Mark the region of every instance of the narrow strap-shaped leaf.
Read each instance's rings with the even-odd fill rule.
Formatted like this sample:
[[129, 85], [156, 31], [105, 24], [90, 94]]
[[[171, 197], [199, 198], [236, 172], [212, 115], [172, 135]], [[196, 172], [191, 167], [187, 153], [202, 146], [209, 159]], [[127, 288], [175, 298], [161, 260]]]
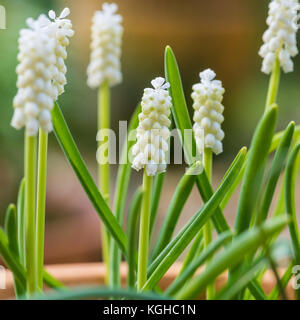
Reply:
[[193, 281], [176, 294], [176, 299], [194, 299], [204, 290], [209, 283], [223, 272], [230, 267], [233, 267], [243, 261], [245, 252], [252, 252], [265, 243], [272, 235], [285, 227], [288, 221], [288, 219], [284, 216], [282, 217], [274, 218], [265, 222], [261, 226], [250, 229], [237, 237], [224, 251], [214, 258], [214, 262], [209, 265], [202, 274], [193, 279]]
[[230, 231], [227, 231], [220, 235], [215, 241], [208, 245], [208, 246], [199, 256], [195, 258], [193, 262], [189, 265], [186, 268], [175, 280], [168, 288], [166, 291], [166, 294], [171, 296], [181, 289], [194, 274], [200, 266], [204, 264], [206, 260], [210, 258], [219, 248], [230, 241], [232, 239], [232, 235]]
[[23, 178], [20, 184], [19, 191], [18, 190], [17, 209], [17, 227], [18, 243], [20, 259], [21, 262], [24, 267], [26, 266], [26, 253], [25, 232], [26, 227], [25, 218], [25, 179]]
[[93, 287], [79, 288], [72, 288], [72, 290], [62, 290], [57, 292], [51, 293], [44, 295], [38, 295], [34, 297], [34, 299], [41, 300], [81, 300], [86, 299], [109, 298], [122, 298], [134, 300], [170, 300], [171, 298], [167, 296], [162, 294], [137, 292], [132, 290], [121, 289], [121, 288], [117, 289], [102, 287], [97, 287]]
[[[201, 210], [194, 215], [192, 217], [188, 222], [178, 233], [172, 240], [162, 251], [159, 255], [150, 265], [148, 269], [148, 275], [150, 276], [157, 267], [168, 254], [173, 247], [181, 238], [188, 228], [194, 223], [198, 216], [201, 211]], [[230, 169], [231, 171], [235, 169], [236, 168], [241, 167], [243, 164], [246, 152], [246, 148], [242, 148], [238, 155], [238, 161], [236, 161], [234, 166]], [[203, 171], [201, 175], [205, 173]]]
[[51, 275], [45, 268], [43, 271], [43, 279], [45, 284], [49, 287], [55, 289], [67, 289], [63, 283], [62, 283]]
[[[277, 149], [278, 146], [281, 139], [285, 132], [285, 130], [284, 130], [277, 133], [273, 136], [272, 143], [269, 151], [270, 153]], [[294, 135], [293, 140], [296, 142], [298, 142], [300, 137], [300, 125], [296, 125], [294, 129]]]
[[175, 56], [171, 48], [168, 45], [165, 50], [165, 73], [166, 79], [170, 84], [169, 92], [172, 98], [172, 113], [176, 127], [179, 129], [179, 133], [185, 153], [186, 159], [190, 166], [194, 161], [192, 155], [197, 153], [196, 143], [194, 138], [189, 141], [185, 141], [185, 129], [191, 130], [193, 136], [192, 125], [188, 111], [180, 75], [179, 70]]
[[[131, 135], [133, 131], [137, 128], [138, 124], [138, 115], [141, 111], [141, 105], [139, 104], [136, 109], [131, 118], [128, 129], [126, 140], [122, 150], [122, 157], [118, 169], [115, 194], [114, 199], [114, 205], [115, 213], [117, 220], [122, 227], [123, 224], [124, 212], [130, 179], [131, 171], [131, 164], [129, 160], [129, 152], [131, 148], [135, 142], [135, 136], [134, 139]], [[110, 280], [111, 285], [115, 287], [120, 286], [120, 267], [121, 257], [120, 252], [118, 246], [116, 242], [112, 240], [110, 244], [110, 257], [111, 261]]]
[[14, 204], [10, 204], [7, 209], [5, 219], [5, 231], [8, 239], [8, 243], [10, 251], [15, 257], [19, 257], [18, 239], [17, 234], [17, 214], [16, 207]]
[[250, 292], [256, 300], [267, 300], [267, 297], [265, 293], [260, 285], [256, 279], [250, 281], [247, 286]]
[[249, 265], [247, 267], [243, 267], [241, 271], [236, 273], [236, 275], [232, 278], [230, 280], [222, 290], [216, 295], [215, 299], [218, 300], [229, 300], [233, 298], [235, 296], [243, 289], [253, 280], [255, 279], [257, 275], [267, 264], [267, 260], [263, 257], [259, 257]]
[[300, 144], [297, 144], [290, 155], [288, 159], [285, 176], [285, 199], [286, 213], [291, 219], [289, 223], [289, 228], [292, 244], [292, 246], [296, 262], [296, 264], [300, 265], [300, 237], [297, 223], [297, 219], [295, 205], [295, 189], [297, 170], [297, 158], [299, 154], [300, 148]]
[[236, 178], [241, 168], [245, 156], [246, 150], [240, 153], [240, 161], [236, 161], [235, 165], [231, 169], [227, 176], [210, 199], [194, 216], [191, 220], [192, 221], [185, 230], [180, 238], [176, 239], [176, 243], [171, 242], [153, 262], [149, 268], [150, 277], [143, 288], [143, 290], [150, 290], [155, 286], [188, 245], [216, 210], [227, 191]]
[[9, 243], [7, 238], [3, 230], [0, 227], [0, 254], [4, 261], [6, 265], [12, 272], [16, 278], [16, 279], [23, 288], [23, 290], [26, 290], [26, 281], [25, 270], [18, 260], [17, 260], [11, 252], [9, 247]]
[[[294, 262], [291, 262], [285, 272], [281, 279], [281, 283], [284, 289], [285, 289], [293, 275], [292, 270], [294, 266]], [[280, 295], [280, 291], [277, 285], [276, 285], [271, 292], [268, 297], [268, 300], [278, 300], [278, 299]]]
[[201, 230], [195, 238], [187, 254], [186, 255], [184, 260], [182, 264], [181, 271], [180, 269], [179, 275], [183, 273], [186, 268], [201, 254], [204, 247], [204, 237], [203, 230]]
[[235, 222], [235, 229], [237, 234], [239, 234], [246, 230], [250, 225], [252, 214], [259, 194], [264, 172], [265, 167], [272, 139], [274, 134], [277, 117], [278, 109], [276, 105], [273, 105], [263, 116], [256, 129], [252, 140], [249, 152], [244, 176], [241, 188], [241, 190]]
[[129, 287], [134, 288], [135, 284], [136, 264], [136, 260], [137, 238], [137, 234], [138, 220], [141, 207], [142, 197], [143, 193], [141, 188], [138, 188], [135, 193], [131, 202], [130, 207], [128, 213], [128, 220], [127, 224], [128, 234], [128, 278], [127, 282]]
[[[245, 167], [245, 163], [248, 156], [246, 148], [242, 148], [237, 155], [231, 164], [229, 168], [225, 174], [222, 180], [224, 180], [229, 172], [236, 162], [241, 160], [239, 155], [242, 153], [246, 155], [243, 158], [243, 162], [242, 167], [237, 178], [230, 187], [228, 191], [225, 196], [224, 196], [220, 205], [216, 210], [215, 214], [213, 215], [212, 220], [218, 233], [220, 234], [223, 232], [230, 230], [230, 228], [220, 208], [225, 199], [229, 200], [228, 194], [232, 195], [234, 190], [233, 188], [237, 186], [244, 171]], [[197, 177], [196, 183], [199, 191], [204, 202], [206, 202], [210, 199], [213, 194], [213, 190], [205, 171]]]
[[[17, 260], [19, 257], [18, 233], [17, 231], [18, 227], [16, 205], [12, 204], [8, 206], [8, 207], [5, 218], [5, 230], [8, 240], [8, 244], [10, 252]], [[18, 298], [25, 294], [25, 290], [24, 286], [20, 282], [14, 274], [14, 285], [16, 297]]]
[[[11, 251], [10, 252], [9, 243], [7, 237], [3, 230], [0, 227], [0, 255], [3, 259], [7, 267], [9, 268], [16, 278], [18, 282], [18, 284], [22, 289], [22, 291], [26, 292], [26, 272], [24, 268], [17, 258], [13, 255]], [[44, 271], [44, 281], [49, 287], [54, 288], [60, 288], [65, 287], [60, 282], [51, 275], [45, 270]]]
[[101, 219], [124, 253], [127, 254], [127, 238], [125, 233], [103, 198], [91, 176], [82, 158], [80, 153], [68, 128], [62, 113], [57, 103], [55, 103], [52, 113], [52, 118], [55, 134], [60, 145], [73, 169], [90, 200]]
[[200, 170], [201, 164], [197, 162], [189, 168], [179, 182], [176, 188], [167, 211], [166, 215], [157, 240], [154, 247], [152, 255], [152, 260], [156, 258], [163, 248], [169, 243], [171, 239], [179, 218], [183, 208], [193, 188], [197, 174], [196, 170]]
[[[196, 145], [192, 128], [192, 125], [188, 111], [183, 89], [179, 70], [175, 56], [171, 48], [167, 45], [165, 52], [165, 76], [170, 85], [169, 91], [172, 98], [172, 107], [171, 109], [175, 124], [179, 131], [179, 135], [183, 148], [185, 157], [188, 163], [188, 165], [200, 159]], [[197, 186], [204, 202], [208, 201], [213, 192], [205, 173], [198, 176], [196, 182], [197, 182]], [[218, 233], [220, 233], [228, 230], [229, 226], [221, 210], [217, 208], [215, 213], [212, 218], [214, 224]], [[189, 139], [185, 140], [185, 132], [190, 131]]]
[[157, 174], [154, 180], [153, 190], [152, 197], [151, 205], [150, 218], [150, 237], [151, 237], [155, 223], [157, 215], [158, 208], [161, 195], [164, 181], [166, 173], [159, 173], [161, 174]]
[[288, 126], [284, 132], [275, 153], [271, 168], [269, 173], [267, 182], [261, 204], [257, 213], [256, 220], [256, 224], [258, 224], [265, 220], [268, 214], [269, 209], [272, 201], [276, 186], [281, 172], [284, 166], [285, 161], [292, 141], [294, 130], [295, 125], [293, 121]]
[[116, 187], [114, 199], [114, 206], [116, 215], [120, 224], [123, 218], [124, 210], [128, 189], [130, 178], [131, 168], [131, 164], [129, 160], [129, 152], [131, 148], [135, 142], [135, 140], [129, 139], [129, 133], [136, 129], [138, 125], [138, 116], [141, 111], [141, 105], [139, 104], [135, 110], [131, 118], [128, 129], [127, 142], [123, 147], [122, 152], [121, 163], [118, 168], [117, 178], [116, 183]]

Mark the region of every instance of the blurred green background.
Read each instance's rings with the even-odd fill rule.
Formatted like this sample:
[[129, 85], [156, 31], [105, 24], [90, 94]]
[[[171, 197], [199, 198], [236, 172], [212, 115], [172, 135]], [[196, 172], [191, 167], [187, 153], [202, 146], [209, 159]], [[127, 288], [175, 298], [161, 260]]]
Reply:
[[[143, 88], [147, 87], [154, 77], [163, 75], [163, 61], [164, 49], [167, 44], [173, 48], [180, 67], [188, 105], [191, 112], [191, 86], [199, 80], [198, 73], [209, 66], [216, 71], [218, 79], [222, 80], [226, 91], [224, 99], [225, 111], [224, 130], [226, 134], [224, 142], [224, 153], [215, 159], [217, 180], [241, 146], [248, 145], [254, 128], [264, 108], [269, 77], [260, 72], [261, 58], [257, 55], [262, 42], [261, 37], [266, 27], [265, 23], [268, 1], [264, 0], [166, 0], [162, 1], [154, 0], [141, 1], [135, 0], [114, 1], [119, 4], [119, 11], [124, 17], [124, 35], [122, 61], [123, 83], [112, 90], [112, 128], [117, 129], [119, 120], [128, 120], [141, 97]], [[68, 49], [67, 72], [68, 83], [64, 94], [58, 99], [76, 141], [90, 168], [95, 174], [96, 136], [96, 92], [89, 89], [86, 84], [86, 69], [89, 59], [90, 23], [94, 11], [100, 9], [103, 1], [97, 0], [65, 0], [8, 0], [0, 2], [7, 10], [7, 30], [0, 30], [0, 182], [0, 222], [2, 221], [6, 206], [16, 199], [17, 188], [23, 173], [23, 131], [18, 132], [9, 126], [12, 115], [12, 100], [16, 92], [17, 41], [19, 30], [25, 26], [26, 17], [36, 18], [40, 13], [47, 13], [50, 8], [59, 12], [66, 6], [71, 9], [71, 18], [75, 34]], [[58, 262], [96, 260], [100, 253], [97, 217], [85, 196], [62, 154], [52, 133], [50, 140], [47, 216], [46, 262]], [[300, 56], [295, 60], [295, 72], [282, 76], [279, 96], [280, 112], [278, 129], [282, 129], [291, 119], [299, 123], [300, 117]], [[182, 169], [177, 166], [170, 169], [169, 186], [174, 189]], [[186, 218], [201, 204], [197, 196], [185, 209]], [[168, 199], [166, 195], [160, 207], [160, 216], [164, 214]], [[139, 176], [134, 174], [134, 185], [140, 183]], [[78, 245], [72, 246], [75, 240]]]

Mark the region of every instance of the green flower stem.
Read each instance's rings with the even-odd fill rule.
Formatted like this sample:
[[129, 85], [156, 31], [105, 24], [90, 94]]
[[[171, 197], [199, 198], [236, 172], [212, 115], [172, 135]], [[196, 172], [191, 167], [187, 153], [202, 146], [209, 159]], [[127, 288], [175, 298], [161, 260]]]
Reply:
[[162, 192], [163, 185], [166, 173], [161, 173], [157, 175], [154, 180], [153, 192], [153, 196], [151, 204], [150, 226], [150, 233], [149, 235], [151, 239], [151, 237], [157, 216], [159, 203]]
[[43, 291], [43, 278], [44, 256], [44, 248], [45, 226], [45, 215], [46, 193], [47, 167], [48, 136], [49, 134], [40, 129], [39, 136], [38, 166], [38, 176], [37, 199], [37, 214], [36, 231], [36, 259], [37, 267], [36, 265], [37, 277], [37, 286], [38, 290]]
[[37, 156], [37, 136], [30, 136], [26, 135], [25, 138], [25, 204], [26, 226], [26, 256], [27, 278], [27, 293], [30, 297], [36, 290], [36, 252], [35, 247], [36, 237], [36, 180], [37, 172], [36, 174]]
[[[98, 97], [98, 130], [109, 129], [110, 127], [110, 94], [109, 85], [106, 80], [99, 88]], [[109, 205], [110, 181], [110, 172], [109, 163], [104, 163], [101, 158], [98, 167], [98, 175], [99, 187], [108, 205]], [[101, 223], [101, 233], [102, 253], [103, 259], [106, 266], [106, 283], [109, 284], [110, 274], [109, 251], [109, 236], [105, 227], [103, 223]], [[99, 141], [98, 140], [98, 148], [105, 142]]]
[[280, 62], [278, 56], [275, 61], [274, 67], [270, 78], [266, 104], [265, 110], [267, 110], [276, 102], [277, 98], [278, 91], [280, 80]]
[[[203, 165], [208, 179], [211, 184], [212, 178], [212, 153], [211, 149], [206, 148], [204, 149], [203, 160]], [[211, 220], [208, 220], [204, 227], [204, 248], [207, 248], [212, 241], [212, 224]], [[215, 294], [215, 283], [213, 282], [207, 286], [206, 293], [206, 299], [209, 300], [213, 299], [213, 298]], [[207, 260], [207, 266], [210, 262], [210, 260]]]
[[142, 289], [147, 280], [147, 273], [148, 253], [149, 241], [150, 219], [150, 214], [151, 200], [153, 179], [151, 176], [147, 176], [146, 172], [144, 169], [143, 184], [143, 196], [141, 213], [140, 226], [139, 240], [138, 261], [138, 271], [137, 275], [138, 285], [138, 292]]

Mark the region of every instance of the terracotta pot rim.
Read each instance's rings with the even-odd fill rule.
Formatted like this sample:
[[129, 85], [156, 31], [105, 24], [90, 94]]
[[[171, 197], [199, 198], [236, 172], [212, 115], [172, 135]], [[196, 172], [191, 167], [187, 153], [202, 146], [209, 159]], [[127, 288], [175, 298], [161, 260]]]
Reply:
[[[67, 286], [69, 287], [97, 285], [104, 285], [105, 281], [106, 268], [104, 264], [100, 262], [94, 262], [90, 263], [82, 263], [60, 264], [47, 265], [46, 268], [52, 275]], [[179, 273], [182, 264], [179, 262], [175, 262], [167, 272], [159, 284], [163, 290], [168, 287]], [[0, 299], [14, 299], [13, 280], [11, 272], [7, 269], [6, 276], [6, 290], [0, 290]], [[276, 283], [272, 270], [267, 270], [264, 277], [263, 284], [263, 289], [268, 293], [270, 292]], [[127, 270], [128, 270], [126, 262], [122, 262], [120, 269], [121, 281], [122, 285], [126, 285]], [[221, 287], [226, 283], [227, 277], [227, 272], [218, 277], [216, 284], [217, 288]], [[292, 287], [292, 279], [287, 286], [286, 292], [289, 299], [294, 299], [294, 293]], [[284, 273], [284, 269], [280, 269], [278, 273], [282, 274]], [[199, 269], [196, 274], [201, 272], [201, 268]]]

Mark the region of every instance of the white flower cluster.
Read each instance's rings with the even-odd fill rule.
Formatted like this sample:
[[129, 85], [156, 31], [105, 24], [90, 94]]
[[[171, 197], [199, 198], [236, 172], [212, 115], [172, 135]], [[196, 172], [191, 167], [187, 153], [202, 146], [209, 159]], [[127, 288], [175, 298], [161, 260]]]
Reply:
[[264, 32], [263, 39], [264, 43], [260, 49], [259, 54], [263, 59], [262, 72], [269, 74], [272, 72], [277, 55], [279, 59], [281, 67], [285, 73], [292, 72], [294, 68], [293, 62], [291, 58], [297, 55], [298, 53], [296, 38], [296, 34], [298, 29], [297, 22], [298, 16], [299, 4], [297, 0], [272, 0], [269, 5], [269, 12], [267, 20], [268, 29]]
[[221, 128], [221, 123], [225, 120], [222, 114], [224, 110], [224, 106], [222, 105], [223, 95], [225, 91], [220, 80], [214, 80], [216, 73], [210, 69], [208, 69], [200, 73], [201, 82], [194, 85], [192, 94], [194, 113], [193, 121], [195, 122], [193, 128], [198, 149], [202, 153], [205, 148], [210, 148], [216, 155], [223, 151], [222, 141], [224, 137], [224, 132]]
[[166, 83], [164, 78], [159, 77], [154, 79], [151, 83], [154, 88], [145, 88], [141, 105], [143, 110], [139, 115], [139, 125], [137, 129], [137, 141], [132, 150], [133, 157], [132, 167], [138, 171], [144, 167], [148, 176], [153, 176], [166, 170], [166, 153], [168, 150], [168, 141], [170, 134], [169, 127], [171, 123], [169, 119], [170, 113], [170, 109], [172, 105], [171, 98], [168, 92], [169, 83]]
[[38, 29], [22, 29], [20, 33], [18, 61], [20, 62], [17, 68], [18, 79], [17, 82], [18, 91], [14, 99], [13, 104], [15, 109], [11, 124], [14, 128], [19, 129], [25, 126], [27, 135], [32, 136], [37, 135], [40, 126], [46, 132], [52, 131], [51, 112], [53, 105], [55, 91], [52, 84], [52, 80], [54, 76], [54, 66], [56, 59], [54, 52], [55, 44], [55, 40], [50, 38], [47, 33], [42, 32]]
[[57, 91], [57, 97], [63, 93], [65, 84], [67, 83], [66, 76], [67, 69], [64, 61], [67, 57], [67, 53], [66, 48], [69, 44], [69, 38], [73, 36], [74, 32], [72, 29], [72, 24], [70, 20], [65, 18], [70, 14], [70, 10], [66, 7], [62, 12], [58, 18], [55, 13], [52, 9], [49, 13], [49, 17], [53, 20], [53, 26], [54, 24], [53, 32], [54, 30], [53, 37], [57, 40], [56, 43], [55, 53], [57, 58], [56, 65], [57, 69], [53, 80], [53, 84]]
[[120, 61], [122, 36], [123, 32], [123, 28], [121, 24], [122, 20], [122, 16], [116, 13], [118, 6], [115, 4], [104, 3], [102, 7], [102, 11], [96, 11], [93, 18], [91, 32], [92, 30], [91, 54], [90, 59], [90, 63], [87, 69], [88, 80], [87, 81], [88, 86], [92, 88], [98, 88], [104, 81], [108, 81], [109, 86], [113, 86], [120, 83], [122, 80], [121, 65]]
[[[73, 32], [70, 26], [69, 20], [60, 20], [70, 13], [68, 9], [64, 9], [60, 17], [52, 22], [44, 15], [40, 15], [37, 21], [31, 18], [27, 20], [29, 28], [20, 30], [19, 44], [18, 65], [16, 70], [18, 75], [17, 85], [18, 91], [13, 101], [13, 105], [15, 109], [11, 124], [14, 128], [19, 129], [26, 127], [26, 134], [30, 136], [34, 136], [38, 134], [39, 128], [48, 133], [53, 130], [51, 112], [53, 105], [59, 94], [63, 92], [63, 86], [66, 82], [65, 77], [66, 68], [63, 60], [66, 56], [65, 47], [68, 43], [67, 36], [72, 36]], [[49, 13], [52, 18], [54, 13]]]

